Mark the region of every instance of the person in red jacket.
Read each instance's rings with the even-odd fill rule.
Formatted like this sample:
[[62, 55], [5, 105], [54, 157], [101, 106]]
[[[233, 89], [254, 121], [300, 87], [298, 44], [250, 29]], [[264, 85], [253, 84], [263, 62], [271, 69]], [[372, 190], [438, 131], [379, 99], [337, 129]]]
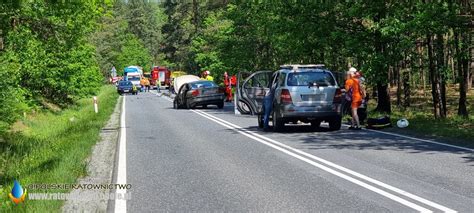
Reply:
[[360, 105], [361, 107], [362, 102], [362, 98], [360, 84], [356, 74], [357, 70], [355, 68], [351, 67], [347, 73], [348, 77], [348, 78], [345, 83], [345, 87], [346, 93], [351, 94], [351, 108], [352, 120], [351, 127], [348, 128], [350, 129], [357, 130], [361, 130], [359, 119], [357, 112], [357, 111]]
[[227, 72], [225, 72], [224, 75], [224, 82], [225, 88], [226, 100], [224, 101], [228, 102], [231, 102], [233, 100], [232, 91], [232, 86], [233, 86], [236, 84], [232, 81], [234, 76], [229, 76]]

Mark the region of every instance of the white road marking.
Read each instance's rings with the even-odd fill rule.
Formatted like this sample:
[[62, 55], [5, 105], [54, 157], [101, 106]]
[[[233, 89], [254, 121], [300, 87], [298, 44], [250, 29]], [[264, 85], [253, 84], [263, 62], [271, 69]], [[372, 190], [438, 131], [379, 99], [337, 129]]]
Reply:
[[[252, 131], [246, 130], [241, 127], [219, 118], [204, 112], [200, 110], [191, 110], [194, 112], [200, 111], [202, 117], [203, 116], [207, 115], [211, 117], [207, 119], [209, 119], [219, 123], [223, 126], [222, 121], [235, 127], [231, 128], [240, 133], [245, 132], [273, 143], [286, 148], [310, 158], [317, 160], [325, 164], [333, 167], [370, 182], [403, 195], [420, 202], [443, 211], [446, 212], [457, 212], [457, 211], [415, 195], [377, 180], [356, 172], [323, 159], [302, 151], [291, 147], [274, 140], [258, 134]], [[392, 133], [388, 133], [374, 130], [367, 130], [371, 131], [389, 135], [401, 137], [419, 141], [442, 145], [465, 150], [474, 151], [473, 149], [437, 142], [406, 136]], [[166, 100], [172, 102], [172, 101], [169, 97], [165, 97]], [[221, 121], [215, 121], [213, 118], [220, 120]]]
[[150, 90], [150, 93], [152, 93], [159, 97], [162, 97], [163, 95], [164, 94], [160, 92], [159, 94], [157, 90], [156, 93], [154, 90]]
[[[252, 131], [246, 130], [239, 126], [199, 110], [190, 110], [206, 118], [233, 130], [255, 140], [285, 153], [308, 163], [351, 182], [389, 198], [402, 204], [422, 212], [431, 212], [431, 210], [422, 207], [397, 196], [351, 177], [335, 170], [318, 163], [300, 155], [303, 155], [319, 162], [340, 170], [369, 182], [380, 186], [386, 189], [388, 189], [417, 201], [446, 212], [457, 212], [454, 210], [449, 208], [425, 199], [379, 181], [356, 172], [331, 162], [294, 148], [291, 147], [274, 140], [258, 134]], [[300, 154], [298, 155], [292, 152]], [[287, 151], [289, 150], [294, 152]]]
[[[384, 134], [399, 137], [409, 139], [418, 141], [423, 142], [435, 144], [450, 147], [465, 150], [469, 151], [474, 152], [474, 149], [448, 144], [440, 142], [438, 142], [430, 140], [422, 139], [414, 137], [407, 136], [399, 134], [386, 132], [376, 130], [366, 129], [362, 129], [365, 130], [382, 134]], [[348, 127], [350, 125], [343, 125]], [[169, 98], [168, 101], [170, 101]]]
[[[123, 96], [122, 103], [122, 108], [120, 124], [120, 134], [119, 149], [117, 179], [117, 184], [125, 184], [127, 183], [126, 178], [127, 177], [126, 172], [126, 127], [125, 116], [126, 112], [125, 109], [126, 96]], [[117, 213], [126, 213], [127, 211], [126, 199], [118, 199], [116, 200], [115, 201], [115, 205], [114, 212]], [[117, 189], [116, 192], [117, 193], [125, 194], [127, 189], [123, 188], [125, 189]]]
[[[457, 212], [449, 208], [433, 202], [420, 197], [400, 189], [384, 183], [375, 179], [369, 177], [354, 171], [326, 160], [315, 156], [277, 141], [264, 136], [257, 133], [253, 131], [247, 130], [243, 130], [255, 136], [275, 144], [279, 146], [313, 159], [325, 164], [333, 167], [350, 174], [380, 186], [398, 193], [425, 204], [436, 208], [446, 212]], [[201, 111], [200, 112], [213, 118], [219, 120], [235, 127], [236, 128], [242, 128], [238, 126], [222, 119], [205, 112]]]
[[474, 149], [448, 144], [434, 141], [430, 140], [423, 139], [412, 137], [394, 133], [387, 132], [375, 130], [369, 129], [363, 129], [365, 130], [378, 133], [394, 136], [408, 139], [415, 140], [423, 142], [429, 143], [446, 146], [459, 149], [465, 150], [469, 151], [474, 152]]

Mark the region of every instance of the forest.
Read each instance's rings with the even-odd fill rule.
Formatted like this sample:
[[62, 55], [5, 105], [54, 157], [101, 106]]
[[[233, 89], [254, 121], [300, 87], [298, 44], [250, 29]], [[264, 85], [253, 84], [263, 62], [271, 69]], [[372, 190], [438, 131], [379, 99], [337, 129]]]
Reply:
[[12, 123], [28, 114], [44, 111], [51, 111], [56, 112], [75, 105], [79, 99], [97, 94], [99, 88], [107, 82], [112, 66], [122, 67], [135, 64], [143, 66], [147, 69], [151, 66], [153, 57], [158, 57], [159, 48], [155, 48], [161, 38], [161, 26], [163, 22], [159, 13], [159, 5], [142, 2], [129, 3], [110, 1], [9, 1], [0, 4], [0, 77], [0, 132], [7, 130]]
[[457, 115], [468, 117], [467, 93], [472, 86], [474, 65], [472, 1], [387, 1], [377, 0], [375, 1], [314, 1], [302, 3], [291, 1], [264, 2], [228, 1], [208, 3], [178, 3], [171, 1], [166, 1], [162, 4], [169, 21], [163, 26], [165, 59], [180, 68], [189, 70], [210, 69], [220, 74], [225, 71], [236, 72], [242, 70], [253, 71], [267, 69], [277, 69], [279, 65], [287, 63], [323, 63], [332, 70], [344, 72], [352, 65], [363, 71], [373, 89], [377, 103], [376, 110], [390, 114], [392, 109], [389, 88], [396, 87], [396, 107], [408, 107], [412, 104], [411, 95], [419, 90], [431, 94], [432, 114], [435, 118], [444, 118], [448, 115], [447, 104], [447, 87], [457, 85]]
[[0, 4], [0, 106], [0, 129], [5, 129], [24, 114], [37, 110], [48, 109], [52, 106], [66, 107], [74, 103], [78, 98], [94, 94], [99, 86], [105, 83], [113, 66], [120, 72], [126, 66], [133, 64], [142, 66], [146, 70], [158, 65], [197, 74], [204, 70], [210, 70], [216, 81], [221, 81], [224, 72], [235, 74], [240, 71], [275, 70], [282, 64], [293, 63], [323, 63], [332, 71], [344, 73], [351, 65], [362, 71], [369, 84], [373, 102], [373, 111], [387, 114], [419, 108], [435, 120], [460, 119], [469, 122], [468, 128], [474, 127], [472, 82], [474, 74], [474, 10], [472, 0], [436, 0], [400, 1], [378, 0], [330, 1], [232, 1], [226, 0], [204, 1], [141, 1], [137, 0], [119, 1], [104, 0], [100, 1], [16, 1]]

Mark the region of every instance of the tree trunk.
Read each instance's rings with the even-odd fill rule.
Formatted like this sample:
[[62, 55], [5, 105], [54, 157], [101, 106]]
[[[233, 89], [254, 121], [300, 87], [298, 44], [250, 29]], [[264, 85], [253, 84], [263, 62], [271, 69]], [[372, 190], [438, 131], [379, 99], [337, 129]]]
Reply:
[[[471, 60], [472, 62], [470, 64], [470, 68], [468, 73], [469, 73], [467, 77], [466, 77], [468, 80], [467, 84], [467, 89], [468, 91], [472, 89], [472, 87], [474, 80], [474, 58], [472, 57], [471, 56]], [[474, 54], [474, 53], [470, 53], [473, 54]]]
[[[470, 41], [469, 49], [470, 57], [470, 66], [469, 66], [467, 71], [466, 71], [468, 75], [466, 78], [468, 79], [468, 83], [467, 88], [468, 90], [472, 89], [472, 85], [474, 80], [474, 41], [474, 26], [471, 26], [469, 37], [468, 41]], [[472, 18], [471, 22], [474, 23], [474, 18]], [[474, 16], [474, 13], [473, 15], [471, 11], [471, 16]], [[471, 6], [472, 8], [472, 5]], [[472, 9], [471, 10], [472, 12]]]
[[[469, 31], [464, 28], [458, 28], [454, 30], [455, 34], [455, 40], [457, 55], [457, 61], [459, 89], [459, 94], [458, 115], [468, 119], [467, 102], [467, 94], [469, 86], [472, 82], [469, 75], [469, 58], [472, 58], [473, 51], [469, 44], [472, 38], [468, 32], [472, 33], [472, 29]], [[471, 12], [470, 8], [470, 4], [468, 4], [468, 1], [462, 1], [461, 15]], [[465, 55], [466, 53], [471, 55], [471, 57]]]
[[436, 66], [437, 64], [436, 73], [439, 84], [438, 85], [439, 92], [438, 90], [439, 95], [440, 109], [440, 114], [441, 118], [445, 118], [447, 114], [446, 101], [446, 79], [445, 66], [446, 68], [444, 49], [444, 39], [442, 34], [437, 34], [436, 37]]
[[[377, 97], [377, 106], [375, 110], [381, 112], [390, 114], [391, 112], [390, 94], [388, 88], [389, 82], [383, 80], [379, 80], [376, 82], [378, 99]], [[375, 53], [385, 57], [387, 54], [385, 48], [386, 48], [386, 44], [382, 36], [381, 32], [376, 32], [374, 36], [375, 40]], [[386, 11], [385, 3], [379, 1], [373, 2], [378, 4], [378, 14], [374, 15], [374, 20], [377, 24], [382, 18], [386, 17]], [[383, 63], [377, 62], [377, 67], [375, 68], [380, 75], [384, 75], [385, 79], [388, 79], [388, 74], [389, 70], [384, 61]]]
[[467, 104], [467, 95], [469, 80], [470, 80], [468, 75], [469, 73], [469, 61], [467, 57], [463, 56], [462, 52], [467, 50], [465, 43], [468, 38], [466, 34], [464, 32], [460, 34], [460, 38], [458, 39], [461, 39], [463, 44], [460, 49], [460, 53], [458, 57], [458, 61], [459, 83], [459, 90], [460, 98], [459, 96], [458, 115], [459, 115], [466, 118], [468, 117]]
[[197, 33], [199, 28], [199, 15], [198, 10], [199, 4], [197, 0], [193, 0], [192, 2], [193, 18], [192, 16], [193, 22], [193, 24], [195, 28], [195, 33]]
[[391, 113], [391, 109], [390, 98], [388, 90], [388, 84], [384, 84], [378, 83], [377, 86], [377, 92], [378, 96], [377, 101], [377, 106], [375, 110], [380, 112]]
[[411, 100], [410, 99], [411, 90], [410, 87], [410, 74], [409, 70], [405, 70], [403, 73], [403, 81], [404, 99], [403, 106], [405, 107], [409, 107], [410, 105]]
[[394, 74], [394, 67], [390, 66], [389, 65], [388, 72], [388, 81], [390, 85], [390, 87], [388, 88], [394, 87], [395, 83], [395, 78], [393, 72]]
[[441, 110], [441, 116], [442, 118], [446, 118], [447, 116], [447, 109], [446, 92], [446, 80], [442, 78], [444, 78], [445, 77], [441, 77], [440, 84], [440, 92]]
[[432, 89], [431, 89], [433, 105], [433, 114], [436, 119], [441, 117], [440, 108], [439, 96], [438, 87], [438, 76], [436, 72], [436, 69], [433, 54], [433, 46], [432, 37], [431, 35], [427, 35], [428, 54], [429, 64], [429, 70], [431, 85]]
[[396, 94], [397, 92], [397, 106], [399, 106], [399, 108], [402, 104], [402, 96], [401, 98], [402, 91], [402, 87], [400, 71], [400, 67], [398, 63], [397, 63], [394, 68], [395, 73], [396, 77], [396, 81], [397, 89]]
[[418, 61], [418, 67], [420, 75], [421, 75], [420, 80], [422, 85], [422, 89], [423, 97], [425, 97], [426, 85], [426, 80], [424, 67], [423, 60], [423, 48], [421, 42], [417, 42]]
[[468, 69], [468, 80], [469, 78], [468, 84], [468, 88], [469, 90], [473, 88], [472, 87], [474, 80], [474, 32], [474, 9], [472, 0], [468, 1], [466, 1], [466, 9], [471, 18], [470, 22], [471, 22], [470, 26], [469, 35], [469, 39], [470, 43], [469, 47], [470, 59], [470, 65]]

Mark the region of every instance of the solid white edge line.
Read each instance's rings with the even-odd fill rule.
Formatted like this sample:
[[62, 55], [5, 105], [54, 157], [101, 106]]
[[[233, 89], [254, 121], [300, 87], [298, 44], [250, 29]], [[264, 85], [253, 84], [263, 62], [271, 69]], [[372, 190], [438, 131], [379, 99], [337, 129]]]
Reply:
[[[117, 171], [117, 184], [126, 184], [126, 128], [125, 115], [126, 113], [125, 108], [126, 96], [123, 96], [122, 103], [122, 108], [120, 124], [120, 137], [118, 162]], [[127, 211], [126, 199], [116, 199], [115, 201], [115, 205], [114, 212], [117, 213], [126, 213]], [[126, 188], [121, 189], [120, 188], [116, 190], [116, 193], [122, 193], [124, 196], [126, 192]]]
[[[274, 140], [258, 134], [252, 131], [247, 130], [243, 130], [251, 134], [269, 141], [280, 145], [288, 148], [313, 159], [318, 160], [329, 165], [353, 175], [366, 180], [373, 183], [413, 199], [425, 204], [441, 210], [445, 212], [451, 212], [453, 213], [457, 211], [425, 199], [418, 196], [397, 188], [389, 185], [382, 182], [366, 176], [338, 165], [310, 154], [293, 148], [283, 144]], [[371, 131], [378, 132], [384, 134], [386, 134], [394, 136], [403, 137], [424, 142], [433, 143], [441, 145], [450, 146], [456, 148], [472, 151], [472, 149], [437, 142], [421, 139], [390, 133], [383, 132], [374, 130], [368, 130]], [[231, 123], [216, 117], [218, 119], [231, 124], [242, 130], [243, 128]], [[166, 97], [165, 99], [171, 102], [173, 101], [170, 98]], [[210, 114], [200, 111], [201, 112], [211, 116]]]
[[244, 132], [241, 128], [237, 128], [220, 121], [201, 113], [201, 111], [195, 110], [190, 110], [201, 116], [217, 123], [223, 126], [233, 130], [241, 134], [261, 143], [291, 156], [298, 159], [310, 164], [323, 170], [353, 183], [367, 189], [377, 193], [381, 195], [404, 205], [420, 212], [432, 212], [432, 211], [409, 201], [402, 198], [380, 189], [368, 184], [349, 176], [328, 167], [318, 163], [309, 159], [296, 154], [274, 144], [266, 141], [251, 134]]
[[245, 132], [275, 144], [279, 146], [300, 154], [340, 170], [367, 181], [398, 193], [417, 201], [446, 212], [450, 212], [452, 213], [457, 211], [449, 208], [420, 197], [405, 191], [377, 180], [349, 169], [326, 160], [315, 156], [277, 141], [256, 133], [256, 132], [244, 129], [237, 125], [231, 123], [222, 119], [200, 110], [194, 110], [200, 112], [210, 117], [225, 123], [241, 130]]
[[407, 136], [395, 133], [386, 132], [377, 130], [367, 129], [363, 129], [367, 131], [379, 133], [393, 136], [400, 137], [408, 139], [415, 140], [423, 142], [435, 144], [460, 149], [469, 151], [474, 152], [474, 149], [469, 148], [465, 147], [458, 146], [435, 141], [423, 139]]
[[[372, 132], [394, 136], [404, 138], [418, 141], [435, 144], [448, 147], [455, 148], [468, 151], [474, 152], [474, 149], [469, 148], [465, 147], [448, 144], [425, 139], [416, 138], [416, 137], [407, 136], [395, 133], [386, 132], [377, 130], [367, 129], [362, 129], [364, 130]], [[350, 125], [344, 125], [346, 124], [342, 125], [347, 127]]]

